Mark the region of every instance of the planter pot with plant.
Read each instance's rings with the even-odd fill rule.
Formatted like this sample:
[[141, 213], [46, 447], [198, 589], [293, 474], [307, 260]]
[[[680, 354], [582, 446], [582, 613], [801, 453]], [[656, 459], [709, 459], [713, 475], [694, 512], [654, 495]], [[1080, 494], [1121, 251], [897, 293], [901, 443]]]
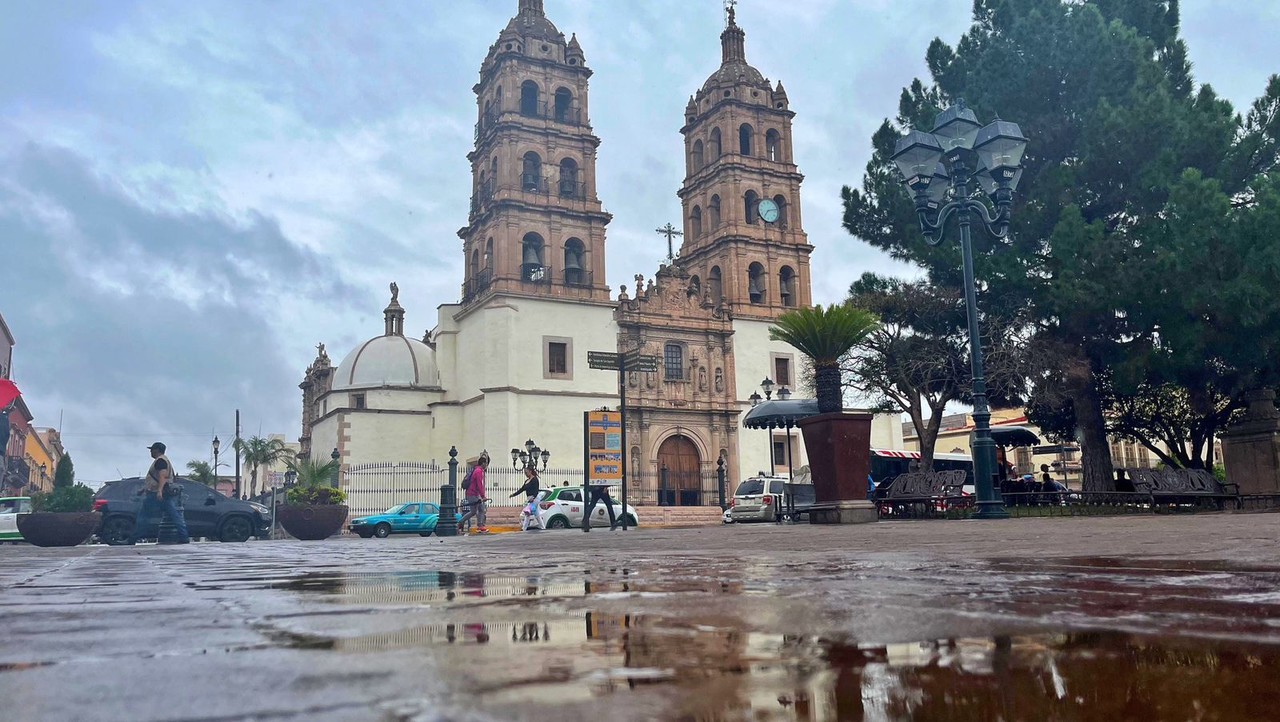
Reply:
[[18, 515], [17, 526], [24, 540], [37, 546], [46, 547], [75, 546], [84, 542], [96, 531], [100, 521], [100, 515], [93, 511], [93, 490], [81, 484], [69, 484], [62, 486], [57, 486], [50, 492], [38, 492], [32, 496], [32, 513]]
[[322, 540], [340, 532], [350, 510], [345, 504], [345, 492], [331, 486], [340, 464], [336, 460], [323, 464], [311, 460], [289, 461], [289, 467], [297, 476], [297, 485], [289, 490], [286, 496], [286, 503], [277, 507], [276, 518], [287, 533], [300, 540]]

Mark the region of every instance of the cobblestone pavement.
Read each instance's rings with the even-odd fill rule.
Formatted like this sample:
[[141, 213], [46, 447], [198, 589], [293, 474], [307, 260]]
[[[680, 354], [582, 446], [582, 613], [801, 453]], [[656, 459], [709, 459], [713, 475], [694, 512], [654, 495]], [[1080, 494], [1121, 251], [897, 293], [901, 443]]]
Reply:
[[707, 720], [884, 719], [1259, 719], [1259, 710], [1280, 709], [1280, 514], [1211, 514], [1194, 516], [944, 522], [885, 522], [856, 528], [749, 526], [619, 532], [570, 530], [456, 539], [410, 538], [56, 549], [0, 547], [0, 716], [8, 720], [262, 720], [671, 719]]

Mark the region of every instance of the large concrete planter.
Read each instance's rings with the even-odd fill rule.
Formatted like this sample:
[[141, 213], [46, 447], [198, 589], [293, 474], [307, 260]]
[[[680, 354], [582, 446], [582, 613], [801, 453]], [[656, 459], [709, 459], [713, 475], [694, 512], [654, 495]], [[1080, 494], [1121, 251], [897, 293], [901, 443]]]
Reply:
[[277, 519], [286, 532], [300, 540], [320, 540], [325, 539], [339, 532], [348, 516], [349, 508], [345, 505], [282, 505], [277, 508]]
[[870, 461], [870, 443], [872, 414], [861, 412], [836, 412], [817, 415], [796, 421], [802, 432], [811, 469], [816, 502], [809, 515], [813, 524], [838, 524], [871, 522], [877, 519], [875, 507], [867, 498], [867, 483]]
[[95, 512], [39, 512], [17, 515], [17, 526], [24, 540], [37, 546], [46, 547], [67, 547], [79, 545], [87, 540], [97, 528], [101, 520], [101, 515]]

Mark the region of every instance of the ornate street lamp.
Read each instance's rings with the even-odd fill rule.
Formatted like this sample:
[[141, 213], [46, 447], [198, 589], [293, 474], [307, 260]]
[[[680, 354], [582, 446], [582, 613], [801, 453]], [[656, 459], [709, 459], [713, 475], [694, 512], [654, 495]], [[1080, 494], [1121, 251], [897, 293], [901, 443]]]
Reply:
[[783, 401], [787, 401], [792, 395], [792, 391], [788, 387], [784, 386], [778, 391], [779, 399]]
[[220, 443], [219, 437], [215, 436], [212, 442], [213, 462], [214, 460], [213, 469], [213, 486], [216, 490], [218, 482], [218, 475]]
[[[1022, 176], [1022, 161], [1027, 141], [1016, 123], [997, 120], [983, 127], [961, 98], [957, 103], [937, 116], [932, 133], [912, 129], [897, 142], [893, 159], [912, 194], [922, 233], [930, 245], [939, 245], [944, 239], [944, 229], [953, 215], [958, 223], [962, 248], [973, 389], [975, 430], [972, 446], [977, 497], [977, 518], [1008, 518], [1008, 513], [995, 484], [995, 444], [990, 433], [990, 410], [987, 402], [976, 298], [976, 287], [970, 229], [975, 220], [999, 240], [1008, 236], [1013, 193]], [[976, 193], [980, 188], [995, 206], [995, 215]]]
[[532, 468], [539, 471], [539, 462], [541, 462], [541, 471], [546, 470], [551, 454], [548, 450], [541, 448], [530, 438], [525, 444], [523, 449], [515, 448], [511, 449], [511, 454], [513, 469]]
[[766, 400], [772, 400], [772, 390], [776, 383], [767, 377], [761, 382], [761, 387], [764, 392]]
[[[333, 488], [339, 488], [339, 477], [340, 465], [335, 467], [331, 482]], [[337, 447], [334, 447], [331, 453], [330, 457], [334, 462], [338, 462], [340, 459], [340, 453]]]

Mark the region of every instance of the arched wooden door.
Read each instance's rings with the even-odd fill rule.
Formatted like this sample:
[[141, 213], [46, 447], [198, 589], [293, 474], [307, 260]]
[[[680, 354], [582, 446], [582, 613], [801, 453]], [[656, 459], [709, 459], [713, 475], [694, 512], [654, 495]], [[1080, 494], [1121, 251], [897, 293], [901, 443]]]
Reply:
[[660, 505], [697, 506], [701, 504], [701, 491], [700, 458], [696, 447], [692, 441], [686, 437], [678, 435], [664, 441], [658, 450], [658, 464], [660, 472], [658, 501]]

